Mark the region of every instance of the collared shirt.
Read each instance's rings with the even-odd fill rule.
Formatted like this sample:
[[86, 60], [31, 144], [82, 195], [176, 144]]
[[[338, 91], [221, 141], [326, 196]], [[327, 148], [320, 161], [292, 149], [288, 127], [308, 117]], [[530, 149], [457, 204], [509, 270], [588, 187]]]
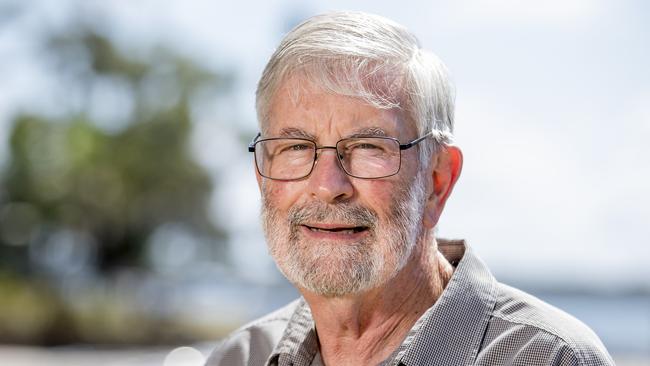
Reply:
[[[438, 249], [456, 269], [441, 296], [416, 322], [403, 341], [382, 366], [441, 365], [457, 366], [462, 365], [614, 365], [613, 360], [599, 339], [587, 326], [568, 314], [530, 295], [496, 281], [486, 266], [463, 241], [438, 240]], [[207, 366], [263, 365], [294, 366], [315, 366], [322, 365], [314, 323], [309, 306], [302, 298], [278, 310], [241, 328], [225, 340], [208, 359]]]

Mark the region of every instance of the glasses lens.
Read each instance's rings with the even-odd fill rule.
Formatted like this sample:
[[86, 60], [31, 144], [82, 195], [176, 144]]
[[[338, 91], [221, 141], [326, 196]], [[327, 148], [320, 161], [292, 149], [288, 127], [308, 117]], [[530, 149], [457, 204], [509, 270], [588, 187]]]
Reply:
[[384, 177], [396, 174], [399, 170], [400, 164], [400, 151], [399, 142], [393, 139], [387, 138], [374, 138], [362, 138], [342, 139], [337, 145], [337, 149], [343, 167], [350, 175], [361, 178], [377, 178]]
[[316, 146], [314, 142], [307, 140], [287, 138], [289, 139], [275, 139], [258, 141], [255, 146], [255, 156], [258, 169], [261, 175], [268, 178], [285, 180], [298, 179], [305, 177], [311, 172], [314, 162], [314, 158]]

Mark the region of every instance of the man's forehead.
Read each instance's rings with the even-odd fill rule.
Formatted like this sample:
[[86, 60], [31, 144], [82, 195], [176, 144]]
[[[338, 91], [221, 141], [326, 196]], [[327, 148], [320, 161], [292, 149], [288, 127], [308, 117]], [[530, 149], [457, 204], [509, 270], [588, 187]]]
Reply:
[[314, 119], [293, 118], [286, 116], [283, 118], [271, 118], [262, 130], [262, 134], [268, 137], [287, 137], [304, 138], [316, 141], [327, 136], [335, 136], [340, 138], [355, 137], [408, 137], [408, 130], [401, 123], [398, 119], [380, 118], [365, 119], [361, 118], [338, 118], [326, 119], [322, 120]]
[[377, 108], [360, 97], [337, 94], [309, 81], [305, 82], [295, 79], [291, 79], [281, 84], [272, 99], [268, 119], [262, 126], [262, 131], [265, 135], [301, 137], [314, 139], [324, 132], [336, 132], [343, 137], [356, 136], [385, 136], [398, 137], [411, 134], [411, 130], [415, 131], [415, 127], [407, 118], [403, 118], [403, 111], [397, 108]]

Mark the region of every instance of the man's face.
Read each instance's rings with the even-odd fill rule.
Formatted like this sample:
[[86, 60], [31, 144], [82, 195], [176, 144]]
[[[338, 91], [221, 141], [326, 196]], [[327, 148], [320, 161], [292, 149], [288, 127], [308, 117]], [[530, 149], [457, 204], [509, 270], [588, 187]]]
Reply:
[[[275, 181], [258, 176], [263, 199], [262, 216], [264, 229], [270, 251], [280, 269], [289, 280], [299, 287], [324, 296], [341, 296], [365, 291], [385, 283], [401, 270], [406, 263], [422, 231], [422, 212], [425, 199], [424, 174], [420, 172], [416, 149], [402, 150], [402, 162], [400, 172], [394, 176], [378, 179], [359, 179], [348, 176], [339, 165], [334, 149], [320, 150], [316, 165], [308, 178], [292, 181]], [[290, 80], [275, 94], [271, 107], [269, 121], [264, 131], [264, 137], [311, 137], [320, 146], [334, 146], [339, 139], [349, 137], [362, 131], [380, 131], [403, 142], [417, 138], [415, 126], [401, 120], [398, 111], [377, 109], [359, 99], [326, 93], [312, 86], [301, 85], [298, 99], [288, 93], [298, 86]]]

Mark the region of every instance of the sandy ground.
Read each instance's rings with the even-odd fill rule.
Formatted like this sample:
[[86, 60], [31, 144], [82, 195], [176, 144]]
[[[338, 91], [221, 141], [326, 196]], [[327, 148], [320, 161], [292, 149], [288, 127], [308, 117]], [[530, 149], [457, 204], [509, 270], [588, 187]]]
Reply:
[[[200, 344], [191, 346], [194, 350], [194, 357], [185, 358], [173, 356], [173, 348], [160, 348], [116, 350], [92, 349], [87, 347], [81, 348], [45, 348], [18, 346], [0, 345], [0, 366], [129, 366], [202, 366], [205, 359], [215, 344]], [[615, 357], [617, 366], [650, 366], [650, 355], [646, 358], [640, 357]], [[192, 349], [185, 353], [192, 355]], [[199, 354], [203, 356], [200, 360], [197, 356]]]

